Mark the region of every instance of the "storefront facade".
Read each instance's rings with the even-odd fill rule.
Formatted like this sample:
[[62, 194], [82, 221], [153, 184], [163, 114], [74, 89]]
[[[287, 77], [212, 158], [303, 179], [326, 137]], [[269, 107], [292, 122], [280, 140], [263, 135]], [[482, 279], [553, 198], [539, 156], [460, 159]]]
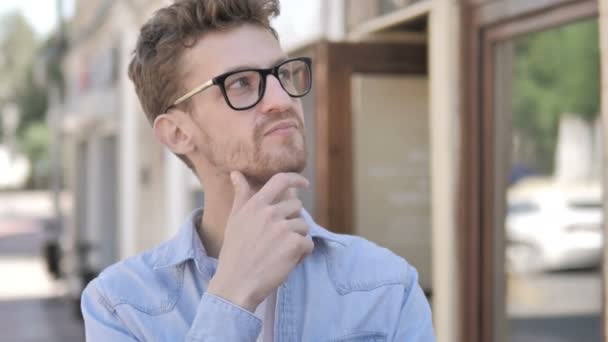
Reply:
[[[513, 275], [511, 268], [513, 253], [510, 225], [516, 192], [514, 176], [586, 177], [587, 202], [577, 205], [597, 217], [597, 190], [606, 186], [603, 130], [599, 120], [608, 113], [591, 100], [577, 114], [577, 106], [561, 107], [548, 126], [568, 136], [582, 132], [589, 150], [589, 159], [567, 159], [582, 153], [565, 139], [548, 132], [545, 140], [531, 140], [524, 129], [544, 128], [534, 112], [522, 116], [521, 103], [531, 103], [551, 92], [519, 91], [535, 84], [523, 68], [534, 64], [532, 43], [549, 44], [553, 35], [597, 34], [598, 26], [603, 34], [593, 43], [546, 54], [567, 56], [564, 51], [597, 51], [597, 65], [608, 65], [608, 6], [596, 0], [436, 0], [316, 1], [282, 0], [282, 14], [289, 20], [277, 20], [275, 25], [288, 54], [313, 56], [314, 85], [311, 94], [303, 99], [309, 157], [305, 174], [312, 186], [301, 194], [305, 205], [319, 223], [336, 232], [358, 234], [387, 247], [409, 260], [420, 272], [420, 281], [432, 305], [438, 341], [517, 341], [533, 325], [546, 333], [543, 317], [563, 317], [562, 325], [577, 324], [593, 332], [591, 341], [600, 339], [605, 328], [605, 288], [601, 283], [602, 269], [575, 275], [575, 282], [588, 285], [573, 288], [598, 300], [595, 304], [576, 299], [576, 306], [556, 308], [552, 316], [522, 304], [538, 302], [537, 276]], [[70, 220], [70, 250], [84, 251], [94, 273], [107, 264], [144, 250], [173, 235], [188, 212], [204, 203], [202, 191], [186, 166], [155, 142], [125, 72], [140, 27], [149, 14], [170, 1], [99, 1], [91, 2], [77, 11], [73, 32], [92, 27], [87, 38], [73, 45], [64, 64], [69, 89], [65, 125], [70, 188], [79, 206]], [[596, 81], [604, 98], [608, 97], [608, 68], [602, 68], [603, 81]], [[573, 87], [594, 92], [592, 74]], [[576, 69], [593, 61], [563, 65], [578, 75], [594, 69]], [[99, 71], [101, 63], [90, 63], [92, 56], [105, 56], [111, 67]], [[593, 230], [593, 243], [598, 243], [596, 227], [570, 227], [565, 230]], [[574, 91], [558, 92], [560, 97], [577, 99]], [[562, 165], [589, 165], [575, 170]], [[107, 247], [85, 252], [90, 245]], [[571, 279], [569, 272], [555, 277]], [[546, 89], [563, 81], [552, 80]], [[84, 260], [75, 253], [73, 260]]]

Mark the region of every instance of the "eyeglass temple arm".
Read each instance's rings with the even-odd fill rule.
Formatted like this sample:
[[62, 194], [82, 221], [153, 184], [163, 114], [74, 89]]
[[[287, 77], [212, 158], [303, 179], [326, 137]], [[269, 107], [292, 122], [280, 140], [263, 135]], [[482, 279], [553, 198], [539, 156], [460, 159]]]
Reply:
[[173, 103], [173, 107], [183, 102], [198, 93], [212, 86], [213, 84], [213, 80], [210, 80], [195, 88], [191, 91], [184, 95], [178, 99]]

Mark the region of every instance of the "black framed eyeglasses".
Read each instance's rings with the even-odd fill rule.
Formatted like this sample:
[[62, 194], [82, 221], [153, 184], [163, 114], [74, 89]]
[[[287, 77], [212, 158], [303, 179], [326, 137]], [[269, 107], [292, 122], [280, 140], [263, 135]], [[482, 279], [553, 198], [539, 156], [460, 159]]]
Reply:
[[270, 68], [263, 69], [246, 69], [228, 72], [215, 77], [195, 88], [191, 91], [176, 100], [165, 112], [171, 108], [182, 103], [197, 94], [213, 86], [219, 86], [227, 105], [234, 110], [246, 110], [251, 108], [258, 104], [263, 97], [266, 89], [266, 83], [268, 75], [272, 75], [277, 78], [281, 86], [289, 96], [296, 98], [305, 96], [311, 89], [312, 82], [311, 59], [307, 57], [300, 57], [285, 60]]

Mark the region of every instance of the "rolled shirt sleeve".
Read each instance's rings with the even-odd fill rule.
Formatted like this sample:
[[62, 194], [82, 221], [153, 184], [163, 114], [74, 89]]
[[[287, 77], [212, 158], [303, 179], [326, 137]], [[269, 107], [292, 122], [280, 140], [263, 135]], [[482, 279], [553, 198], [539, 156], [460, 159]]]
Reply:
[[262, 321], [252, 313], [230, 302], [209, 293], [204, 293], [195, 318], [188, 334], [187, 341], [196, 341], [213, 342], [218, 341], [235, 342], [248, 341], [255, 342], [262, 329]]

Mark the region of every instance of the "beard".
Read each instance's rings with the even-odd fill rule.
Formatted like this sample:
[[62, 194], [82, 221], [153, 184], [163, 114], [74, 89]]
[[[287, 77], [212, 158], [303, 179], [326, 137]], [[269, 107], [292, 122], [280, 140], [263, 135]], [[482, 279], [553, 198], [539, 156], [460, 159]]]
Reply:
[[[217, 143], [204, 128], [200, 126], [204, 142], [201, 149], [205, 157], [211, 165], [221, 172], [229, 173], [236, 170], [241, 171], [252, 187], [261, 187], [275, 174], [288, 172], [301, 173], [306, 166], [307, 154], [303, 120], [294, 112], [290, 111], [267, 116], [266, 119], [256, 124], [251, 137], [248, 141], [225, 141], [221, 143]], [[295, 133], [281, 137], [274, 141], [270, 141], [264, 134], [271, 126], [282, 120], [294, 120], [297, 126]]]

